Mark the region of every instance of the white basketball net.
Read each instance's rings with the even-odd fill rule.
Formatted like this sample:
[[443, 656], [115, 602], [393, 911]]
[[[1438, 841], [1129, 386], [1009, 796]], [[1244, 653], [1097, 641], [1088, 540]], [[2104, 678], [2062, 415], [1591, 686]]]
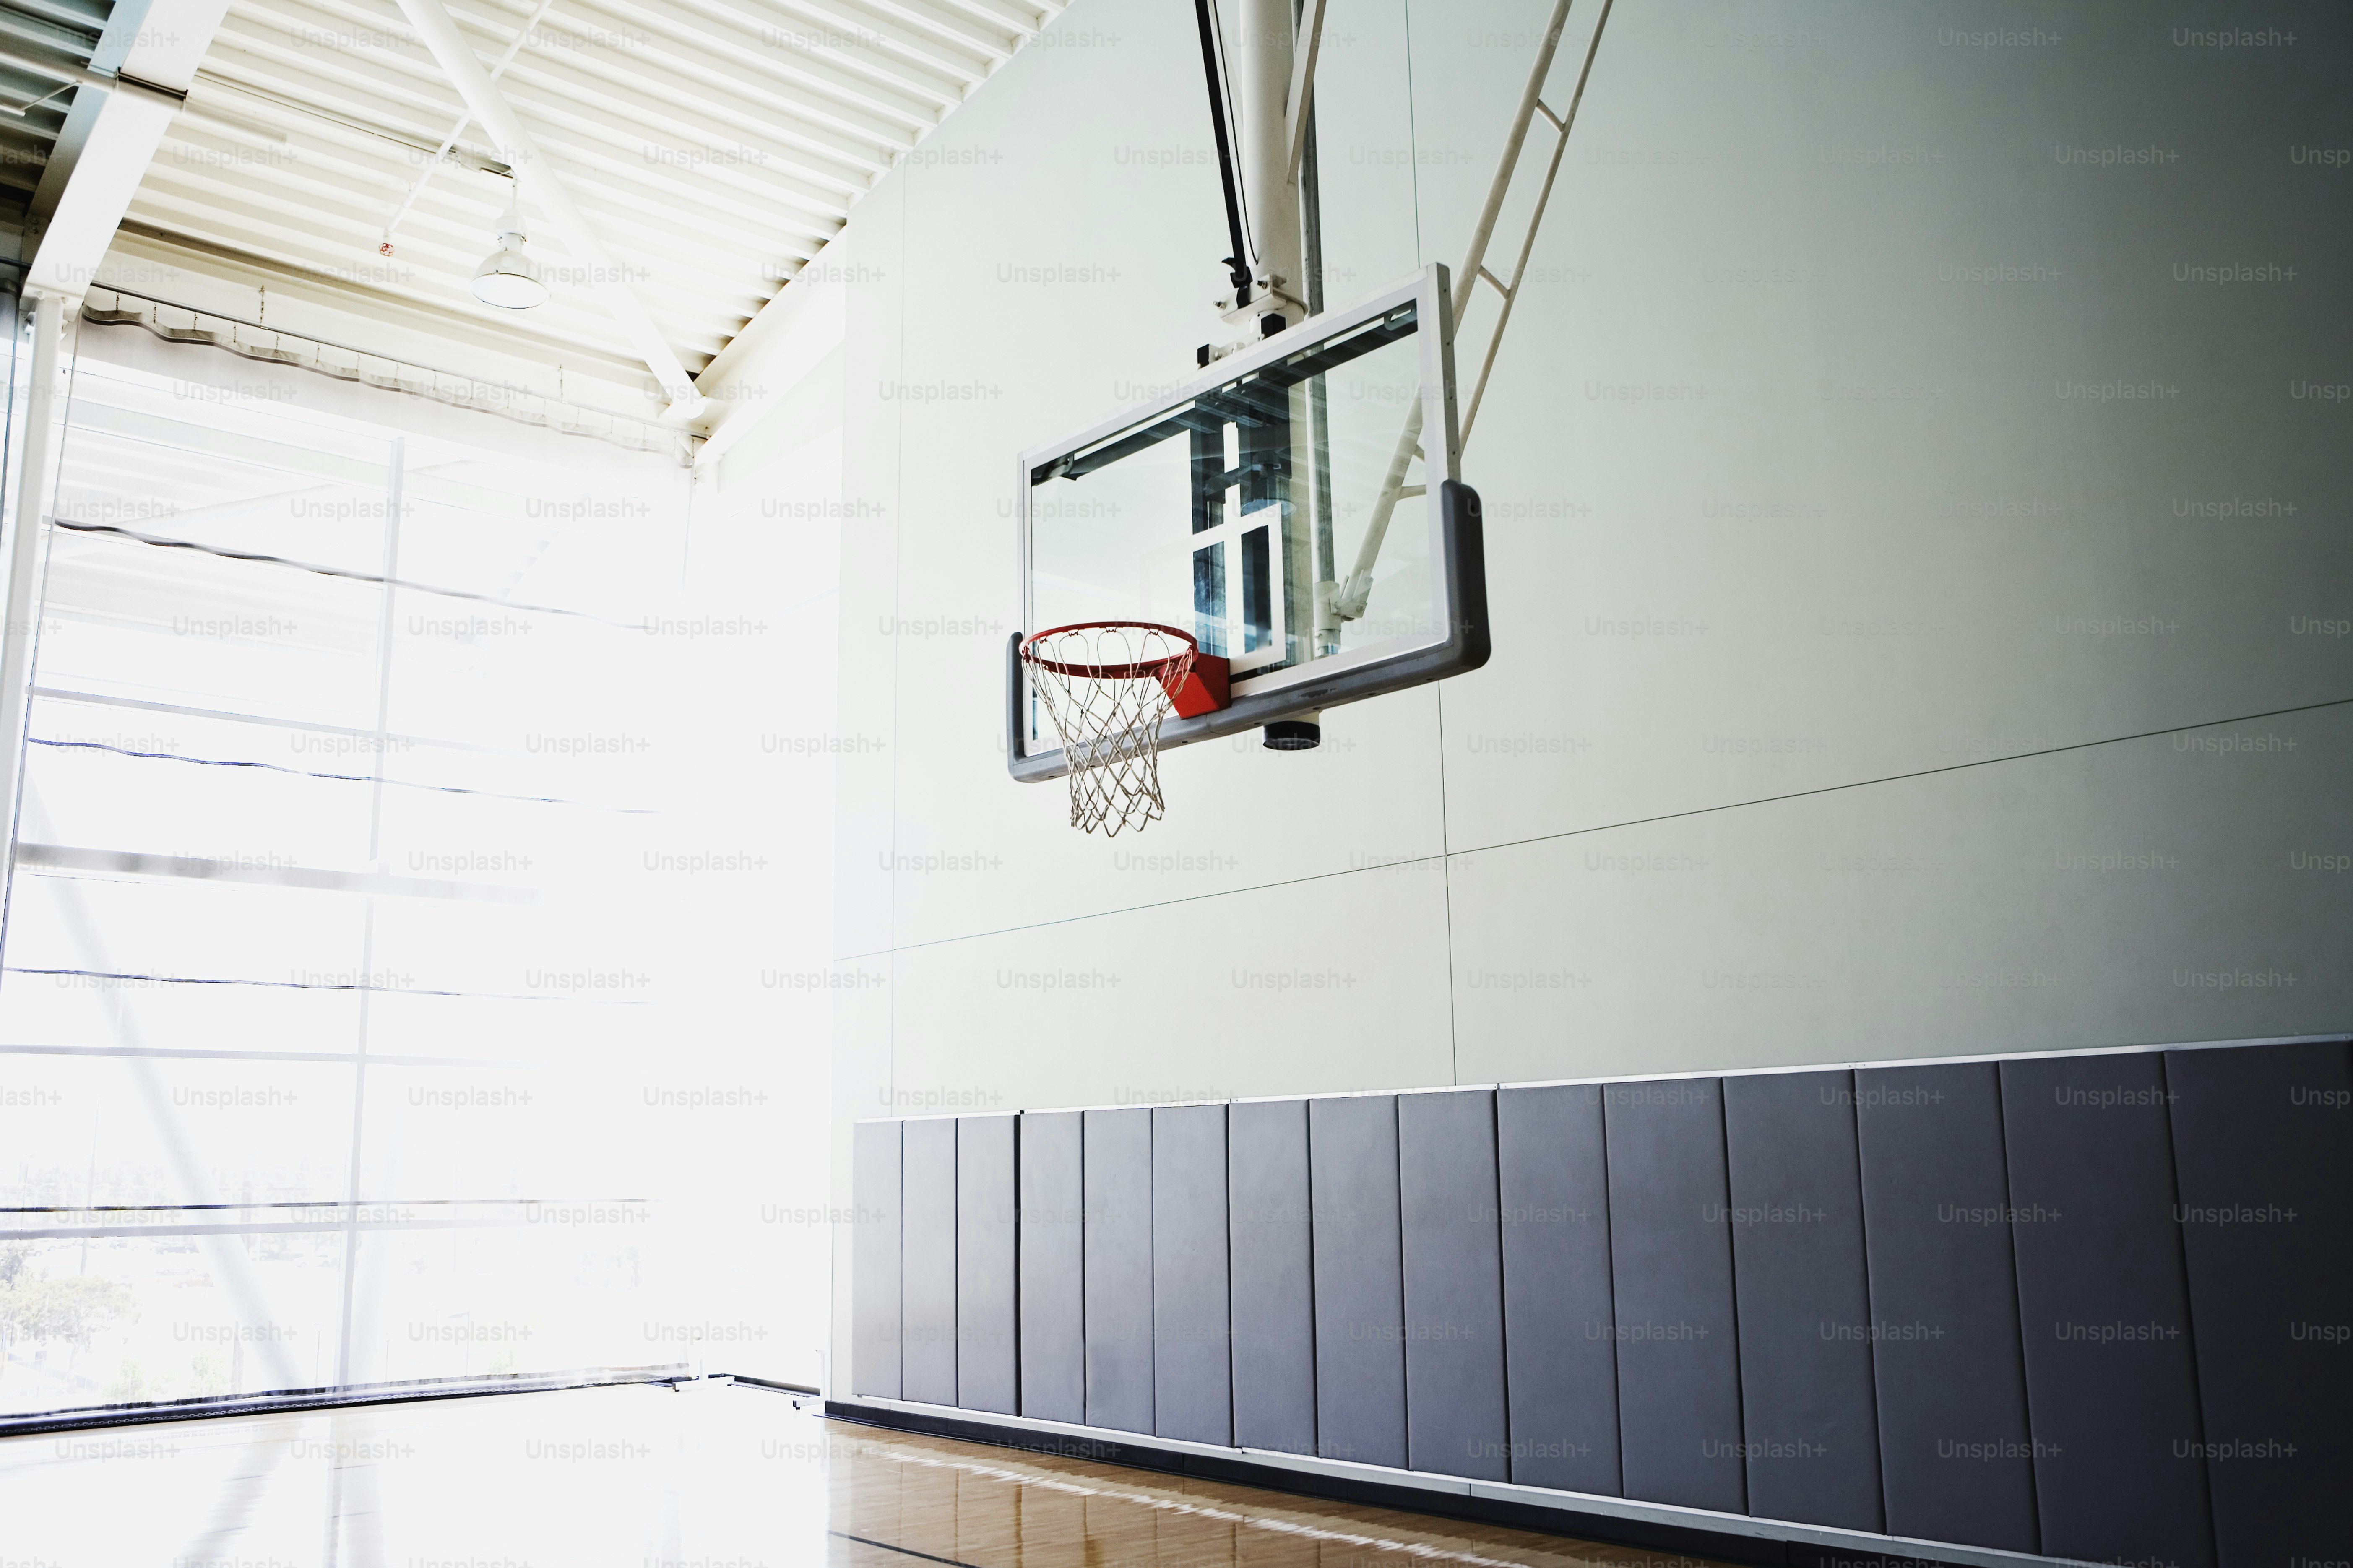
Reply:
[[1124, 828], [1140, 829], [1166, 815], [1156, 769], [1159, 731], [1172, 707], [1170, 692], [1190, 671], [1196, 650], [1190, 639], [1170, 628], [1131, 623], [1075, 626], [1039, 634], [1023, 645], [1022, 657], [1060, 738], [1069, 768], [1071, 826], [1113, 837]]

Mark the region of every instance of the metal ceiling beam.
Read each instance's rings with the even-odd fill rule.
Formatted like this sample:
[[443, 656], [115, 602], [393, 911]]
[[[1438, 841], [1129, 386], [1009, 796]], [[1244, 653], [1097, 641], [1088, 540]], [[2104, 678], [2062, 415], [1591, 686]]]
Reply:
[[696, 468], [715, 470], [728, 450], [763, 423], [818, 366], [839, 349], [847, 331], [849, 284], [837, 278], [811, 284], [789, 285], [764, 307], [705, 368], [704, 380], [711, 388], [713, 415], [705, 424], [705, 438], [694, 456]]
[[[274, 110], [324, 121], [358, 135], [400, 146], [415, 156], [435, 156], [433, 146], [420, 137], [404, 134], [268, 88], [225, 76], [208, 67], [198, 71], [196, 85], [206, 89], [207, 102], [220, 90], [239, 94], [269, 106]], [[191, 108], [187, 113], [208, 116], [213, 123], [244, 135], [261, 134], [280, 144], [290, 142], [288, 133], [257, 121], [245, 124], [205, 108]], [[459, 166], [503, 177], [511, 172], [505, 164], [454, 145], [439, 155]], [[214, 58], [235, 41], [236, 26], [234, 19], [224, 26]]]
[[[499, 180], [495, 196], [472, 187], [429, 197], [411, 217], [396, 258], [376, 254], [389, 191], [403, 171], [379, 158], [335, 158], [305, 137], [267, 184], [239, 177], [212, 136], [188, 137], [174, 132], [174, 154], [158, 158], [132, 208], [132, 216], [152, 226], [230, 247], [247, 256], [360, 284], [478, 321], [526, 326], [533, 335], [593, 345], [634, 360], [606, 306], [586, 284], [595, 275], [581, 262], [577, 287], [565, 282], [544, 306], [520, 316], [481, 306], [466, 282], [509, 198], [507, 182]], [[695, 353], [712, 353], [776, 286], [747, 257], [770, 256], [781, 260], [814, 250], [809, 241], [739, 239], [728, 226], [704, 230], [691, 215], [672, 217], [667, 234], [640, 225], [625, 202], [591, 201], [581, 204], [641, 284], [659, 277], [665, 291], [647, 301], [678, 353], [695, 366]], [[550, 230], [544, 260], [552, 268], [573, 265]], [[704, 245], [699, 255], [687, 237], [699, 235]]]
[[[190, 102], [157, 153], [123, 229], [121, 259], [142, 260], [180, 250], [237, 259], [232, 287], [287, 298], [292, 321], [341, 331], [317, 310], [349, 310], [367, 323], [345, 333], [374, 343], [396, 321], [538, 364], [545, 358], [661, 403], [797, 285], [778, 286], [823, 249], [874, 184], [1062, 7], [1032, 0], [555, 0], [486, 95], [464, 82], [514, 46], [531, 0], [439, 0], [377, 16], [364, 0], [230, 0]], [[600, 288], [560, 287], [549, 303], [521, 317], [478, 305], [467, 280], [511, 195], [508, 174], [521, 186], [546, 265], [617, 280]], [[384, 222], [461, 114], [473, 121], [453, 151], [478, 174], [442, 171], [400, 226], [396, 258], [379, 254]], [[261, 316], [259, 305], [191, 279], [192, 304]], [[49, 89], [52, 79], [0, 69], [20, 89], [9, 102]], [[732, 411], [702, 402], [691, 429]], [[26, 55], [59, 55], [55, 44], [23, 43]]]
[[[773, 285], [744, 260], [807, 258], [842, 226], [842, 205], [828, 221], [768, 223], [769, 192], [704, 182], [681, 188], [643, 178], [621, 160], [565, 158], [565, 173], [582, 186], [580, 205], [613, 246], [649, 267], [690, 273], [692, 290], [764, 296]], [[152, 171], [142, 200], [217, 203], [226, 217], [259, 212], [262, 231], [313, 240], [364, 273], [386, 269], [375, 252], [385, 218], [394, 207], [385, 190], [405, 172], [378, 161], [289, 158], [268, 193], [258, 193], [224, 163], [236, 150], [226, 139], [175, 131], [171, 142], [184, 150]], [[469, 270], [484, 249], [481, 237], [506, 207], [507, 182], [481, 179], [435, 189], [409, 213], [396, 252], [404, 264], [449, 247], [447, 262]]]
[[309, 268], [298, 261], [208, 239], [180, 226], [166, 228], [133, 216], [122, 226], [123, 253], [133, 259], [175, 268], [188, 268], [240, 288], [264, 288], [383, 330], [399, 342], [454, 338], [554, 370], [560, 366], [597, 381], [625, 385], [643, 367], [633, 356], [595, 342], [534, 329], [521, 321], [481, 321], [380, 288]]
[[28, 207], [26, 289], [78, 300], [89, 289], [174, 116], [179, 111], [200, 60], [227, 7], [227, 0], [155, 0], [120, 6], [93, 51], [93, 67], [76, 78], [76, 100]]
[[482, 126], [489, 132], [533, 203], [557, 228], [574, 259], [596, 273], [595, 289], [670, 400], [670, 413], [676, 417], [692, 417], [703, 402], [685, 367], [543, 155], [528, 130], [492, 83], [440, 0], [399, 0], [400, 7]]

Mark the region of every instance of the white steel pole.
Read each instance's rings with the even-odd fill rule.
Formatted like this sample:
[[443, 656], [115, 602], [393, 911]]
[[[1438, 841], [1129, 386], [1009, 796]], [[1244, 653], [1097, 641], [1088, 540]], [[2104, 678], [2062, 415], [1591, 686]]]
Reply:
[[30, 693], [41, 604], [41, 580], [50, 500], [48, 485], [55, 461], [55, 396], [58, 378], [64, 300], [55, 293], [42, 293], [32, 300], [30, 359], [20, 465], [15, 489], [15, 521], [7, 552], [5, 622], [0, 622], [0, 810], [5, 826], [6, 859], [0, 863], [0, 952], [5, 946], [21, 814]]
[[559, 233], [572, 259], [593, 271], [595, 290], [670, 401], [668, 415], [683, 420], [702, 411], [703, 401], [687, 370], [640, 300], [522, 123], [502, 96], [439, 0], [397, 0], [403, 13], [473, 114], [499, 144], [499, 156], [512, 167], [517, 181]]
[[1253, 318], [1280, 313], [1286, 326], [1303, 320], [1305, 293], [1298, 192], [1291, 155], [1291, 128], [1287, 100], [1293, 85], [1293, 26], [1292, 0], [1240, 0], [1241, 33], [1236, 100], [1241, 177], [1250, 237], [1258, 266], [1267, 276], [1270, 296], [1253, 304]]

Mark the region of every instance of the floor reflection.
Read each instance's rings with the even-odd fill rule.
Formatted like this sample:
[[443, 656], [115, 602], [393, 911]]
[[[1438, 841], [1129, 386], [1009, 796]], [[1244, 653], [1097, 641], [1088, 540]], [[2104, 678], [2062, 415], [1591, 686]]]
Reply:
[[1371, 1568], [1382, 1564], [1699, 1566], [1694, 1561], [1122, 1469], [1071, 1453], [1010, 1450], [893, 1434], [818, 1419], [784, 1395], [753, 1389], [628, 1387], [471, 1399], [23, 1437], [0, 1441], [0, 1519], [6, 1561], [61, 1568], [794, 1568], [805, 1564], [906, 1568], [926, 1562], [976, 1568], [1176, 1567]]

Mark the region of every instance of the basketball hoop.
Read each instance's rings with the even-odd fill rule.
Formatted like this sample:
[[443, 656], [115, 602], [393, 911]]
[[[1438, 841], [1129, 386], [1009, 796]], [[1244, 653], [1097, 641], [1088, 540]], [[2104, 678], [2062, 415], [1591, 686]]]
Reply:
[[1019, 653], [1060, 740], [1070, 774], [1071, 826], [1113, 837], [1124, 827], [1139, 830], [1166, 813], [1155, 768], [1161, 727], [1172, 710], [1187, 716], [1224, 705], [1224, 659], [1200, 654], [1195, 637], [1176, 628], [1150, 622], [1081, 623], [1039, 632], [1023, 642]]

